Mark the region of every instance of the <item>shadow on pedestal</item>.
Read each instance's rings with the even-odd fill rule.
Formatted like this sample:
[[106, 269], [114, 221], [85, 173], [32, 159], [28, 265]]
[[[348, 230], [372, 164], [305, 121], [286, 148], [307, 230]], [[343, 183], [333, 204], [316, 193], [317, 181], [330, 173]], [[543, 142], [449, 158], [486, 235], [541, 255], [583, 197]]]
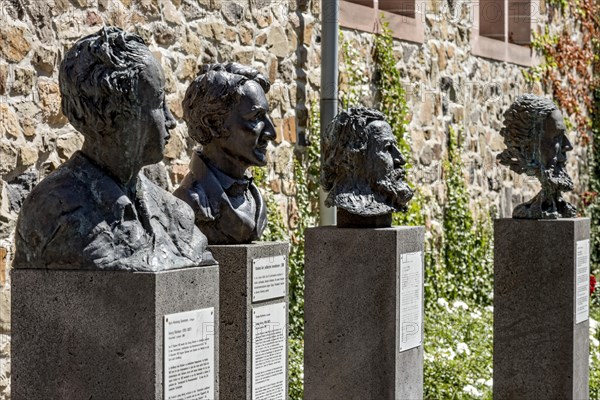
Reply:
[[[214, 307], [215, 318], [219, 311], [219, 286], [218, 265], [210, 266], [166, 271], [157, 273], [109, 271], [20, 269], [12, 271], [12, 399], [17, 400], [50, 399], [124, 399], [163, 400], [163, 317], [168, 314]], [[218, 370], [218, 326], [214, 326], [215, 347], [214, 366]], [[215, 371], [215, 389], [218, 383]]]
[[579, 264], [585, 271], [579, 271], [580, 283], [579, 309], [581, 322], [577, 323], [577, 268], [578, 262], [577, 247], [590, 237], [590, 221], [586, 218], [573, 219], [541, 220], [507, 219], [496, 220], [494, 228], [494, 351], [493, 396], [495, 400], [514, 399], [543, 399], [547, 400], [584, 399], [589, 398], [589, 324], [587, 313], [589, 294], [589, 251], [586, 269], [580, 253]]
[[[420, 277], [423, 273], [422, 257], [424, 238], [424, 227], [399, 227], [379, 229], [361, 229], [330, 227], [308, 228], [306, 238], [305, 283], [305, 400], [344, 399], [366, 400], [419, 399], [423, 398], [423, 366], [422, 325], [413, 331], [418, 337], [419, 346], [400, 352], [401, 339], [400, 314], [400, 302], [404, 289], [400, 283], [400, 270], [405, 254], [420, 252]], [[419, 309], [418, 313], [422, 322], [422, 278], [419, 297], [412, 300]]]

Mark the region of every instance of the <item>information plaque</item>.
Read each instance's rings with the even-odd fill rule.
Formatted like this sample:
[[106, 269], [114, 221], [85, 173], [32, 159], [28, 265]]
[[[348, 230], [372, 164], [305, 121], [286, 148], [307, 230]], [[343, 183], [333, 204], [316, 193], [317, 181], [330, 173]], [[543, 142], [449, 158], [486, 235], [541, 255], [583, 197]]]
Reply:
[[404, 351], [418, 346], [422, 344], [423, 286], [423, 256], [422, 252], [416, 252], [412, 253], [406, 253], [401, 255], [399, 278], [399, 314], [398, 318], [399, 326], [399, 352]]
[[253, 308], [252, 329], [252, 400], [286, 400], [287, 362], [287, 325], [286, 321], [287, 311], [286, 302], [273, 304]]
[[575, 276], [576, 288], [575, 317], [575, 324], [586, 321], [589, 317], [589, 305], [590, 271], [590, 248], [589, 239], [577, 241], [576, 257], [577, 257]]
[[204, 309], [167, 315], [164, 316], [164, 400], [213, 400], [215, 396], [214, 377], [215, 371], [214, 328], [215, 324], [214, 307]]
[[286, 258], [283, 254], [276, 256], [253, 259], [252, 279], [252, 301], [254, 302], [283, 297], [286, 295], [287, 282], [286, 277], [286, 271], [287, 267]]

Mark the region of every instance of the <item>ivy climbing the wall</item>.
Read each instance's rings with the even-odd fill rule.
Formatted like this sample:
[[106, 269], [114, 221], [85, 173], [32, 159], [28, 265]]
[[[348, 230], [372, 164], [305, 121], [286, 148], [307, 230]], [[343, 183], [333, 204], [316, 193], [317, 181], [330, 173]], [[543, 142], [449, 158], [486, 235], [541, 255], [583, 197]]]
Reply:
[[293, 227], [286, 225], [276, 199], [267, 182], [265, 168], [253, 168], [253, 175], [254, 181], [262, 191], [268, 211], [268, 224], [261, 240], [268, 241], [289, 240], [291, 245], [290, 249], [288, 274], [289, 278], [289, 332], [288, 336], [289, 350], [288, 372], [289, 376], [289, 399], [296, 400], [301, 400], [303, 396], [304, 329], [304, 241], [306, 228], [318, 225], [318, 203], [320, 163], [319, 118], [319, 111], [315, 101], [310, 106], [306, 135], [308, 145], [296, 153], [292, 161], [292, 170], [296, 193], [295, 197], [297, 214], [289, 216], [296, 221]]
[[442, 225], [444, 234], [438, 246], [431, 249], [439, 257], [432, 257], [426, 265], [425, 338], [424, 388], [426, 399], [454, 398], [458, 399], [491, 398], [492, 386], [492, 336], [493, 257], [491, 219], [484, 211], [474, 215], [464, 173], [464, 167], [462, 159], [461, 132], [450, 125], [448, 131], [447, 156], [444, 162], [444, 180], [447, 200], [443, 207]]

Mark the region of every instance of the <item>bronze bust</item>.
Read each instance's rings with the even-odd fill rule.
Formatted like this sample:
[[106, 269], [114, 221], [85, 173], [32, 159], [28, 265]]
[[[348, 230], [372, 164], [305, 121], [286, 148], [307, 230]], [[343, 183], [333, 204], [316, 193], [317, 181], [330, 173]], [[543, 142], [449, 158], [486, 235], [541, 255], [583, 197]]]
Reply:
[[188, 126], [190, 136], [202, 145], [201, 150], [193, 152], [190, 171], [173, 194], [192, 206], [196, 217], [196, 224], [207, 237], [209, 244], [243, 244], [259, 239], [266, 226], [267, 211], [259, 190], [245, 172], [250, 166], [266, 166], [266, 151], [269, 142], [275, 138], [274, 126], [268, 114], [269, 106], [265, 95], [271, 86], [268, 80], [255, 69], [234, 63], [204, 65], [199, 75], [187, 89], [183, 102], [184, 119]]
[[573, 149], [571, 144], [566, 135], [566, 129], [561, 112], [551, 100], [531, 94], [526, 94], [518, 97], [505, 113], [504, 127], [500, 131], [507, 148], [497, 156], [500, 163], [518, 173], [537, 177], [542, 186], [541, 191], [531, 200], [515, 207], [513, 211], [513, 218], [535, 219], [545, 219], [568, 218], [576, 216], [576, 208], [562, 197], [562, 193], [573, 190], [573, 182], [566, 170], [567, 152]]
[[[369, 218], [383, 218], [383, 225], [391, 225], [391, 213], [397, 211], [406, 211], [406, 206], [413, 195], [413, 191], [404, 180], [406, 173], [404, 167], [406, 162], [397, 145], [397, 141], [383, 114], [375, 110], [362, 107], [354, 107], [346, 111], [340, 112], [328, 126], [323, 138], [321, 184], [324, 189], [329, 192], [325, 205], [338, 207], [338, 226], [340, 226], [340, 216], [351, 217], [352, 215]], [[379, 221], [375, 226], [381, 226]], [[343, 210], [340, 215], [339, 209]]]
[[78, 40], [66, 54], [60, 66], [59, 78], [63, 111], [71, 123], [85, 138], [83, 148], [36, 186], [23, 204], [17, 225], [14, 268], [89, 269], [152, 271], [215, 264], [204, 236], [194, 225], [192, 210], [183, 202], [152, 183], [140, 173], [141, 167], [161, 161], [169, 129], [175, 128], [175, 122], [165, 103], [163, 71], [139, 36], [111, 27], [105, 27], [96, 33]]

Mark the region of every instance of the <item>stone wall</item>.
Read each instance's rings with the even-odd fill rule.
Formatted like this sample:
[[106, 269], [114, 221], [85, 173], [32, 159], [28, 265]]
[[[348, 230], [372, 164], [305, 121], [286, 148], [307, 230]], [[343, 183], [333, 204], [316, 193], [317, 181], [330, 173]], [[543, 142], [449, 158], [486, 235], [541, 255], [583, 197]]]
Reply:
[[8, 398], [10, 321], [9, 278], [10, 255], [12, 251], [12, 236], [20, 204], [32, 186], [62, 163], [82, 145], [82, 138], [68, 123], [60, 109], [60, 96], [58, 88], [58, 67], [64, 53], [78, 38], [96, 31], [104, 24], [115, 25], [135, 32], [142, 36], [165, 70], [168, 105], [180, 123], [171, 134], [163, 163], [158, 167], [151, 168], [149, 175], [171, 190], [186, 174], [190, 154], [195, 144], [188, 137], [182, 114], [181, 102], [187, 86], [196, 75], [198, 66], [203, 63], [234, 61], [255, 66], [271, 79], [272, 87], [269, 94], [273, 119], [277, 129], [277, 139], [269, 154], [271, 185], [284, 211], [293, 205], [290, 199], [294, 189], [289, 176], [294, 145], [302, 135], [307, 116], [305, 104], [319, 80], [307, 77], [318, 75], [318, 3], [298, 1], [160, 0], [88, 0], [24, 1], [0, 0], [0, 173], [0, 378], [0, 399]]
[[[14, 226], [21, 203], [33, 186], [81, 147], [82, 139], [61, 114], [57, 68], [64, 53], [77, 38], [96, 31], [105, 23], [136, 32], [143, 37], [165, 70], [169, 107], [180, 123], [172, 133], [163, 162], [147, 172], [166, 188], [173, 189], [186, 173], [190, 154], [195, 145], [188, 137], [182, 118], [181, 101], [186, 88], [195, 75], [199, 64], [210, 62], [235, 61], [255, 66], [270, 78], [273, 87], [268, 95], [277, 132], [277, 141], [269, 150], [268, 180], [286, 220], [294, 219], [295, 205], [291, 163], [295, 147], [303, 143], [309, 104], [318, 97], [320, 78], [320, 0], [0, 0], [0, 379], [0, 400], [9, 398], [10, 306], [10, 269]], [[466, 171], [473, 197], [484, 209], [498, 215], [509, 215], [513, 205], [534, 194], [538, 184], [525, 181], [495, 164], [495, 155], [503, 146], [498, 134], [504, 110], [518, 94], [529, 89], [541, 93], [541, 86], [528, 87], [518, 66], [471, 56], [469, 42], [471, 22], [466, 14], [454, 19], [440, 11], [426, 15], [425, 42], [418, 45], [397, 41], [394, 50], [409, 93], [408, 101], [411, 117], [409, 129], [414, 161], [411, 179], [422, 187], [430, 215], [436, 215], [445, 199], [441, 162], [445, 155], [447, 131], [450, 124], [463, 127], [462, 141]], [[344, 35], [363, 55], [360, 60], [369, 78], [373, 65], [371, 55], [372, 35], [344, 30]], [[586, 163], [585, 149], [570, 160], [570, 170], [581, 192]], [[365, 104], [372, 103], [372, 86], [365, 85]], [[440, 230], [432, 218], [427, 228]]]
[[[530, 92], [544, 96], [546, 89], [538, 82], [528, 82], [523, 73], [527, 68], [514, 64], [487, 59], [470, 54], [474, 7], [472, 2], [445, 2], [427, 1], [425, 19], [425, 39], [423, 45], [397, 40], [393, 50], [404, 82], [410, 122], [407, 127], [407, 138], [411, 144], [413, 168], [409, 171], [409, 180], [419, 187], [424, 197], [423, 207], [427, 216], [427, 227], [441, 232], [441, 226], [438, 222], [445, 199], [443, 160], [447, 157], [447, 142], [450, 127], [458, 131], [466, 177], [469, 186], [472, 208], [475, 214], [485, 213], [495, 217], [511, 217], [514, 206], [530, 199], [541, 189], [537, 178], [518, 175], [496, 162], [496, 155], [505, 148], [502, 137], [498, 134], [503, 122], [503, 114], [518, 95]], [[360, 97], [360, 103], [374, 106], [377, 97], [372, 84], [375, 67], [372, 54], [375, 39], [372, 34], [342, 28], [343, 39], [351, 49], [340, 57], [342, 76], [340, 87], [342, 99], [350, 92], [348, 77], [351, 63], [358, 63], [358, 70], [365, 71], [364, 84], [350, 96]], [[568, 170], [575, 182], [575, 191], [565, 196], [576, 205], [579, 201], [579, 195], [586, 190], [588, 183], [587, 147], [580, 145], [575, 131], [569, 133], [569, 138], [576, 148], [569, 155]], [[566, 25], [573, 25], [569, 18], [546, 10], [545, 2], [541, 2], [541, 11], [535, 17], [536, 23], [533, 29], [539, 33], [549, 25], [551, 33]], [[581, 40], [581, 33], [572, 28], [573, 35]]]

